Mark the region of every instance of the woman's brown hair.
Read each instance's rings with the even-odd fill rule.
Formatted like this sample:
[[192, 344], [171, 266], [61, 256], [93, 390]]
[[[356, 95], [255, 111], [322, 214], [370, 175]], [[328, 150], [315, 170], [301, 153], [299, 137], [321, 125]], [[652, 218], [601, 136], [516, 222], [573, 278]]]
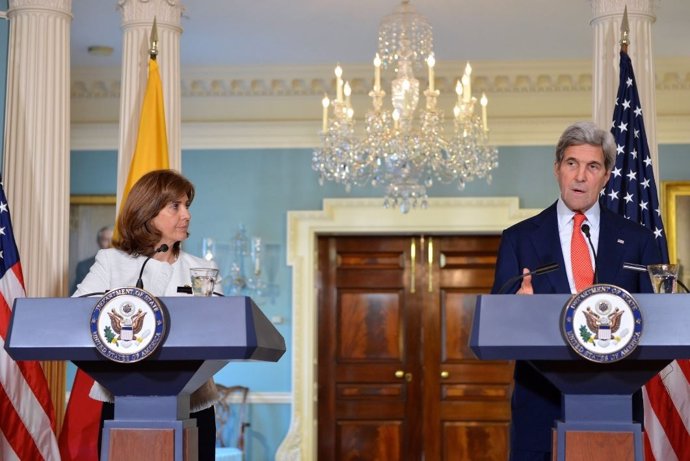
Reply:
[[[117, 236], [113, 241], [113, 246], [131, 255], [153, 256], [156, 250], [155, 245], [159, 242], [162, 235], [159, 230], [154, 227], [151, 222], [166, 205], [186, 194], [190, 205], [193, 200], [195, 192], [193, 184], [179, 173], [173, 170], [155, 170], [144, 175], [135, 184], [130, 191], [119, 215], [117, 221]], [[180, 242], [176, 242], [172, 250], [175, 255], [179, 254]]]

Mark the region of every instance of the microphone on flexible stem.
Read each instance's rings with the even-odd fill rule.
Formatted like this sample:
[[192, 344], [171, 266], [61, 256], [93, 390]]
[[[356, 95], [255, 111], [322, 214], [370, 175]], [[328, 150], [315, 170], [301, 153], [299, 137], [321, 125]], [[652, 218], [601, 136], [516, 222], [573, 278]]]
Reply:
[[551, 263], [539, 267], [533, 271], [532, 271], [515, 276], [507, 280], [501, 287], [497, 294], [504, 294], [506, 290], [512, 286], [518, 281], [522, 279], [527, 276], [534, 275], [539, 275], [551, 272], [556, 270], [560, 267], [558, 263]]
[[82, 298], [94, 296], [101, 296], [106, 294], [109, 290], [105, 290], [107, 291], [99, 292], [94, 292], [88, 293], [81, 295], [78, 296], [78, 298]]
[[622, 265], [623, 269], [636, 271], [639, 272], [648, 273], [648, 270], [646, 266], [638, 264], [625, 262]]
[[[193, 291], [191, 286], [186, 285], [184, 286], [178, 286], [177, 289], [177, 293], [193, 294]], [[222, 293], [218, 293], [220, 292], [213, 291], [212, 294], [216, 296], [220, 296], [222, 297], [226, 296]]]
[[[622, 265], [623, 269], [637, 271], [637, 272], [648, 273], [647, 266], [628, 262], [624, 262]], [[679, 286], [684, 289], [685, 293], [690, 293], [690, 289], [677, 277], [676, 281]]]
[[[143, 282], [142, 278], [144, 269], [147, 263], [153, 256], [148, 256], [142, 265], [139, 276], [136, 283], [136, 287], [140, 289], [143, 289]], [[167, 252], [169, 248], [167, 244], [162, 244], [160, 247], [155, 250], [155, 253], [163, 252], [163, 253]]]
[[594, 279], [594, 284], [598, 283], [597, 259], [597, 254], [592, 242], [590, 232], [590, 226], [584, 222], [581, 227], [582, 231], [586, 236], [593, 253], [594, 257], [594, 269], [593, 273]]

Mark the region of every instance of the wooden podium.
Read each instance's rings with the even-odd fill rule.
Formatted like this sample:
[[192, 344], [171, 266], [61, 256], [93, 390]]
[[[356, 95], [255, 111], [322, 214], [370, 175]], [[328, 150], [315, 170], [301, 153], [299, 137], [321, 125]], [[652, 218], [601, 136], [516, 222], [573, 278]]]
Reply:
[[91, 314], [98, 298], [19, 298], [15, 302], [5, 347], [14, 360], [70, 360], [113, 393], [115, 404], [115, 420], [105, 422], [100, 460], [123, 461], [143, 455], [148, 461], [158, 460], [193, 461], [197, 459], [197, 436], [196, 421], [189, 418], [189, 396], [231, 360], [278, 361], [286, 349], [284, 339], [249, 297], [185, 297], [158, 297], [168, 312], [167, 335], [157, 350], [143, 361], [132, 363], [119, 363], [108, 360], [98, 352], [91, 336], [89, 324]]
[[563, 412], [561, 419], [555, 422], [554, 459], [561, 461], [610, 459], [643, 461], [643, 444], [640, 424], [632, 420], [632, 394], [674, 359], [690, 358], [690, 294], [634, 294], [643, 317], [643, 330], [640, 343], [631, 355], [620, 361], [606, 364], [590, 362], [573, 351], [561, 335], [561, 313], [570, 295], [480, 295], [477, 300], [470, 346], [478, 359], [527, 360], [562, 392]]

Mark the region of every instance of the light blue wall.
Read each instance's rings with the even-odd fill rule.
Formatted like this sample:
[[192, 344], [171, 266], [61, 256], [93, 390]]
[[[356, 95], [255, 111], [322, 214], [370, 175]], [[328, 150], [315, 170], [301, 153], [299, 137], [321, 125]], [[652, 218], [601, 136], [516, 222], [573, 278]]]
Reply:
[[659, 173], [661, 181], [675, 181], [690, 180], [690, 145], [663, 145], [659, 147], [660, 157], [659, 163], [660, 167]]
[[[269, 149], [265, 150], [190, 150], [183, 153], [182, 164], [183, 171], [197, 186], [197, 198], [193, 207], [192, 235], [188, 242], [188, 251], [200, 251], [201, 237], [229, 238], [241, 222], [250, 230], [258, 229], [267, 242], [283, 244], [286, 228], [286, 211], [320, 209], [323, 197], [382, 197], [382, 190], [370, 188], [356, 189], [348, 195], [341, 186], [329, 183], [322, 187], [318, 185], [316, 174], [311, 171], [311, 151], [307, 149]], [[452, 185], [435, 185], [430, 192], [430, 196], [520, 196], [522, 208], [536, 208], [548, 205], [556, 197], [557, 189], [553, 176], [553, 147], [502, 147], [499, 152], [499, 168], [493, 172], [492, 184], [488, 185], [483, 181], [470, 182], [462, 193]], [[116, 187], [116, 151], [74, 151], [71, 160], [71, 194], [114, 194]], [[660, 145], [660, 180], [690, 180], [690, 145]]]
[[[277, 363], [232, 363], [216, 375], [216, 381], [227, 385], [240, 384], [248, 386], [253, 392], [288, 393], [291, 389], [291, 274], [285, 260], [286, 218], [288, 210], [320, 210], [324, 197], [382, 197], [382, 192], [372, 189], [356, 190], [351, 194], [345, 193], [342, 187], [334, 184], [319, 187], [316, 175], [311, 170], [311, 151], [307, 149], [272, 149], [268, 150], [190, 150], [182, 153], [182, 171], [196, 186], [197, 194], [191, 209], [192, 213], [191, 236], [185, 244], [186, 251], [200, 254], [202, 237], [212, 237], [220, 241], [229, 241], [241, 222], [249, 231], [261, 235], [265, 242], [280, 245], [277, 278], [280, 291], [275, 300], [257, 300], [268, 318], [283, 317], [284, 323], [276, 325], [287, 341], [288, 353]], [[499, 168], [495, 171], [492, 186], [481, 182], [470, 183], [464, 192], [458, 192], [454, 186], [433, 187], [430, 196], [520, 196], [522, 208], [542, 208], [553, 202], [558, 192], [553, 175], [553, 147], [506, 147], [500, 149]], [[272, 459], [278, 445], [288, 430], [290, 413], [289, 405], [281, 404], [251, 405], [251, 427], [247, 434], [248, 460]], [[114, 194], [116, 187], [116, 151], [92, 152], [72, 152], [71, 194]], [[690, 180], [690, 145], [665, 145], [660, 148], [661, 180]]]
[[117, 151], [98, 151], [82, 152], [78, 151], [72, 153], [70, 157], [70, 191], [71, 195], [115, 195], [117, 188]]

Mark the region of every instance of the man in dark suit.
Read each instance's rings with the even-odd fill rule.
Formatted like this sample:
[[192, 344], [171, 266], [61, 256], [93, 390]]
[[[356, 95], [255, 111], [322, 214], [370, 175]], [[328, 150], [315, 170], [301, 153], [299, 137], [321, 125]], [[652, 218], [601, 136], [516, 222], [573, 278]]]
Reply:
[[[75, 271], [75, 279], [71, 289], [70, 293], [74, 293], [77, 287], [88, 273], [95, 260], [95, 254], [92, 257], [79, 261], [76, 266]], [[105, 226], [97, 231], [96, 241], [99, 249], [103, 249], [112, 248], [113, 228], [110, 226]]]
[[[557, 145], [554, 173], [560, 188], [560, 196], [556, 202], [536, 216], [521, 222], [503, 231], [492, 293], [497, 293], [510, 278], [550, 263], [558, 263], [558, 270], [542, 275], [525, 277], [504, 291], [521, 294], [544, 293], [575, 293], [596, 282], [617, 285], [632, 293], [652, 293], [652, 287], [648, 275], [623, 269], [623, 262], [646, 265], [661, 262], [661, 254], [651, 231], [599, 205], [598, 199], [612, 172], [616, 154], [616, 147], [612, 135], [589, 122], [580, 122], [566, 128]], [[511, 429], [511, 461], [550, 461], [552, 447], [551, 432], [555, 420], [561, 418], [561, 394], [547, 379], [542, 376], [526, 361], [517, 361], [515, 365]], [[572, 252], [571, 245], [582, 231], [581, 220], [588, 225], [592, 245], [596, 250], [596, 256], [590, 247], [585, 250], [591, 263], [589, 279], [582, 286], [579, 265], [573, 269], [572, 261], [584, 261]], [[638, 392], [635, 401], [634, 415], [638, 421], [642, 422], [642, 407]]]

